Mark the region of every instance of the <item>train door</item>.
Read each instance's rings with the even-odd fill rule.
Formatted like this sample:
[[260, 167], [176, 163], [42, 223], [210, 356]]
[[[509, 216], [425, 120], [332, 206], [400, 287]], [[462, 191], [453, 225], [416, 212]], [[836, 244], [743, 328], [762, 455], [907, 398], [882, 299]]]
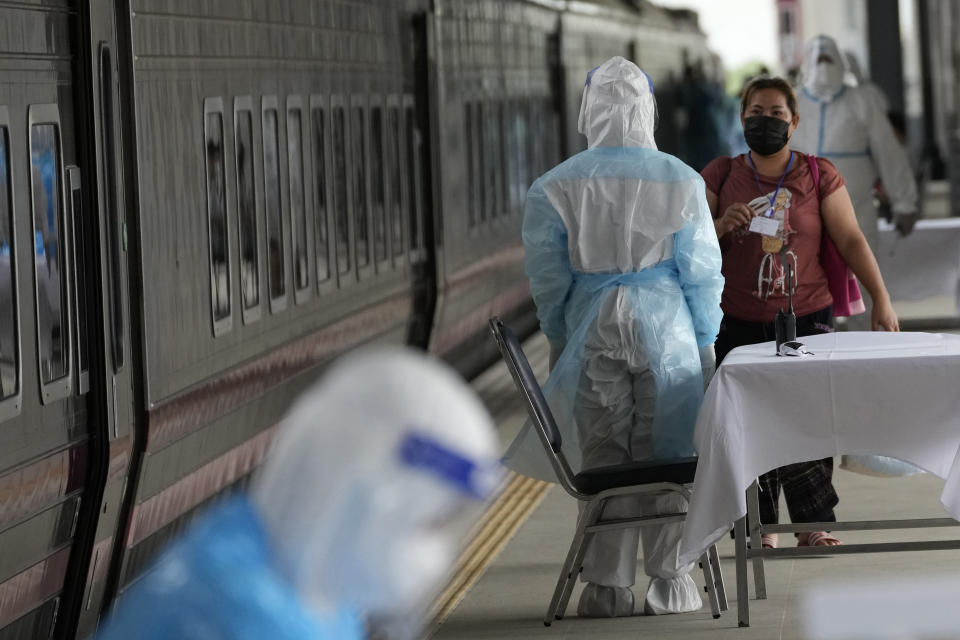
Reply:
[[99, 509], [100, 480], [95, 472], [106, 465], [100, 447], [107, 421], [100, 409], [103, 386], [96, 373], [101, 369], [96, 306], [100, 288], [95, 276], [99, 247], [91, 232], [96, 216], [88, 186], [95, 173], [89, 165], [82, 136], [87, 128], [83, 55], [76, 45], [82, 24], [80, 2], [52, 0], [42, 3], [0, 2], [0, 110], [0, 637], [50, 637], [67, 604], [76, 601], [76, 576], [85, 570], [89, 544], [82, 525], [85, 516]]
[[409, 32], [407, 68], [411, 74], [405, 90], [402, 126], [406, 152], [408, 225], [410, 241], [409, 247], [414, 287], [413, 311], [407, 334], [407, 343], [425, 349], [428, 345], [437, 303], [437, 279], [439, 243], [442, 242], [442, 228], [436, 228], [443, 218], [435, 212], [435, 181], [433, 177], [431, 140], [435, 134], [431, 127], [436, 120], [431, 111], [436, 103], [432, 95], [433, 43], [434, 15], [428, 11], [411, 15], [411, 27]]
[[123, 536], [123, 509], [133, 457], [133, 399], [127, 265], [127, 224], [125, 214], [122, 172], [121, 101], [118, 62], [118, 34], [114, 5], [111, 0], [91, 0], [81, 3], [78, 41], [85, 80], [84, 98], [89, 119], [80, 134], [86, 170], [85, 186], [90, 214], [86, 216], [84, 251], [76, 252], [86, 263], [87, 279], [101, 295], [89, 298], [91, 323], [88, 338], [99, 366], [92, 371], [91, 387], [98, 391], [95, 397], [98, 430], [91, 441], [96, 450], [96, 466], [90, 467], [90, 498], [84, 504], [78, 519], [75, 553], [71, 560], [75, 588], [70, 599], [65, 599], [58, 625], [62, 636], [88, 637], [94, 632], [103, 607], [110, 598], [111, 569], [124, 545], [114, 543]]

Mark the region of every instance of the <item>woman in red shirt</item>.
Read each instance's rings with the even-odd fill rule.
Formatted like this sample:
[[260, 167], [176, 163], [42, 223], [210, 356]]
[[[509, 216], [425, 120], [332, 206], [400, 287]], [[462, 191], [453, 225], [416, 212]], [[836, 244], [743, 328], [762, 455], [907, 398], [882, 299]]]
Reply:
[[[819, 256], [822, 233], [828, 233], [846, 262], [872, 296], [872, 330], [899, 331], [899, 325], [875, 259], [857, 223], [854, 210], [843, 179], [831, 162], [818, 157], [819, 191], [806, 154], [789, 150], [788, 141], [798, 124], [797, 99], [790, 85], [783, 79], [763, 77], [755, 80], [744, 90], [740, 114], [750, 152], [733, 158], [716, 158], [702, 172], [723, 258], [722, 272], [726, 279], [721, 304], [724, 315], [715, 347], [718, 366], [728, 352], [738, 346], [774, 340], [774, 320], [778, 310], [787, 308], [787, 286], [791, 286], [799, 336], [833, 331], [832, 298]], [[778, 499], [782, 487], [792, 522], [835, 522], [833, 508], [839, 500], [832, 484], [833, 459], [826, 459], [783, 466], [760, 477], [760, 521], [767, 525], [778, 522]], [[837, 545], [840, 541], [824, 532], [798, 533], [799, 545]], [[776, 534], [764, 534], [763, 546], [776, 546]], [[792, 266], [793, 282], [787, 283], [787, 265]]]

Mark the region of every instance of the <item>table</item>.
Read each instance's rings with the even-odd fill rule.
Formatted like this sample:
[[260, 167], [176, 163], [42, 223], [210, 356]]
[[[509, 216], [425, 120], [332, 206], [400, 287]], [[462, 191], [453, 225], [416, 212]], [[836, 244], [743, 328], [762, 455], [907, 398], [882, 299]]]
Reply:
[[960, 336], [922, 333], [845, 332], [800, 338], [814, 355], [803, 357], [778, 357], [772, 342], [740, 347], [729, 354], [712, 380], [699, 415], [694, 436], [699, 461], [680, 551], [679, 565], [695, 560], [738, 521], [743, 530], [738, 537], [738, 583], [741, 626], [749, 623], [746, 598], [746, 559], [753, 558], [758, 597], [764, 597], [761, 557], [925, 548], [960, 548], [960, 542], [894, 543], [835, 547], [760, 549], [758, 526], [750, 534], [757, 539], [747, 551], [744, 519], [747, 509], [746, 491], [760, 474], [787, 464], [845, 454], [879, 454], [902, 458], [947, 481], [940, 500], [953, 520], [907, 521], [879, 521], [822, 525], [762, 527], [762, 531], [835, 530], [862, 528], [900, 528], [954, 524], [960, 513]]
[[956, 314], [960, 316], [960, 218], [919, 220], [912, 233], [902, 238], [892, 225], [884, 220], [879, 220], [877, 242], [877, 260], [892, 302], [915, 302], [942, 296], [953, 297]]

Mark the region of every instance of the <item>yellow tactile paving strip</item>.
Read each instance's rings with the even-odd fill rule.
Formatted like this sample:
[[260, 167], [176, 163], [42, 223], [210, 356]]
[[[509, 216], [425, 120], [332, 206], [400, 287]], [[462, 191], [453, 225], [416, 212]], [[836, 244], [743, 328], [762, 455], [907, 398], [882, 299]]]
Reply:
[[431, 621], [426, 637], [430, 637], [456, 607], [514, 534], [538, 505], [550, 487], [550, 483], [509, 472], [502, 490], [482, 517], [470, 541], [458, 559], [454, 575], [449, 584], [436, 601], [429, 617]]

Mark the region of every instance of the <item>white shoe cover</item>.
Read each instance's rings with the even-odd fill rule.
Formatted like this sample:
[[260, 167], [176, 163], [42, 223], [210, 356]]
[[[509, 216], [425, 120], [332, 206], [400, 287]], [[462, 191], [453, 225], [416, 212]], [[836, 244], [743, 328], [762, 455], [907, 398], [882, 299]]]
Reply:
[[644, 615], [659, 615], [697, 611], [702, 607], [702, 602], [697, 585], [689, 574], [684, 574], [671, 578], [651, 578], [644, 605]]
[[588, 582], [582, 591], [578, 604], [577, 613], [578, 617], [602, 618], [621, 617], [633, 615], [635, 601], [633, 591], [628, 587], [605, 586], [596, 583]]

